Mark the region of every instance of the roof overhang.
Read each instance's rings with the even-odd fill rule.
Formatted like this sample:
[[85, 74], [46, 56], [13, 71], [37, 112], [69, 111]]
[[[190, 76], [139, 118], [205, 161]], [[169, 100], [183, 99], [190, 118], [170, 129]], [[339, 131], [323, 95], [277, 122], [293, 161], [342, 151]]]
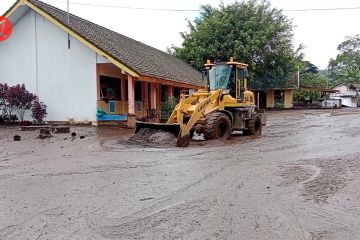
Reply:
[[175, 80], [170, 80], [154, 77], [152, 77], [140, 75], [138, 79], [142, 81], [150, 82], [155, 83], [177, 87], [182, 88], [190, 88], [197, 89], [204, 88], [205, 86], [190, 84], [191, 83], [186, 83]]
[[254, 88], [248, 87], [249, 90], [262, 92], [270, 90], [274, 91], [277, 90], [282, 90], [280, 91], [287, 90], [294, 90], [299, 88], [295, 87], [291, 87], [277, 88]]
[[98, 54], [106, 58], [107, 59], [116, 66], [127, 73], [133, 77], [139, 77], [139, 74], [112, 56], [93, 44], [85, 39], [80, 35], [57, 20], [47, 13], [26, 0], [19, 0], [3, 15], [8, 18], [16, 12], [22, 5], [26, 5], [27, 6], [53, 23], [64, 31], [69, 34], [73, 37]]
[[301, 90], [302, 89], [311, 90], [319, 91], [323, 92], [334, 93], [338, 92], [338, 90], [335, 90], [330, 88], [318, 86], [304, 85], [300, 85]]

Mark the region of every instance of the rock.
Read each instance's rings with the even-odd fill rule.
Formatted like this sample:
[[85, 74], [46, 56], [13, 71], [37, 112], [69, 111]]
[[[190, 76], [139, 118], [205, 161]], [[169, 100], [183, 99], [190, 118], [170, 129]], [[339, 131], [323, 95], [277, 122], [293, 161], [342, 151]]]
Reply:
[[41, 128], [40, 131], [39, 138], [42, 139], [53, 137], [52, 136], [50, 132], [50, 129], [48, 128]]
[[56, 127], [52, 127], [52, 132], [57, 133], [70, 133], [70, 127], [66, 126], [58, 126]]
[[21, 136], [17, 135], [14, 136], [14, 141], [20, 141], [21, 140]]
[[40, 130], [40, 134], [50, 134], [50, 129], [48, 128], [41, 128]]

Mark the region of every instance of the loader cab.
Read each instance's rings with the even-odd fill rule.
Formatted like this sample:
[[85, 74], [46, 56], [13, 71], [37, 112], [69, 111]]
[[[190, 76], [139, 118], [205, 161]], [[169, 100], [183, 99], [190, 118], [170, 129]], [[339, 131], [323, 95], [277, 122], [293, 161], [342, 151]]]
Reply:
[[248, 65], [236, 62], [231, 58], [229, 62], [225, 62], [213, 64], [208, 61], [206, 65], [205, 63], [208, 86], [209, 90], [216, 90], [220, 89], [227, 90], [230, 95], [239, 101], [243, 101], [244, 97], [244, 93], [247, 88], [247, 80], [248, 74], [247, 67]]

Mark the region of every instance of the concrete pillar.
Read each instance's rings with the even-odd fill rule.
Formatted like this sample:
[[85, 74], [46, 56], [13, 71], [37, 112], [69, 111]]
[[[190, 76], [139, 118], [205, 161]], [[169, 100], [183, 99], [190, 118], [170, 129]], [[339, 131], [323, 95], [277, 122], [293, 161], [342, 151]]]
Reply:
[[168, 97], [173, 97], [174, 95], [174, 90], [173, 86], [168, 86]]
[[156, 84], [154, 83], [150, 83], [150, 108], [152, 109], [156, 109], [157, 107], [157, 99]]
[[129, 128], [133, 128], [136, 126], [136, 122], [135, 105], [135, 93], [134, 88], [135, 82], [132, 76], [128, 75], [128, 119], [127, 124]]
[[135, 112], [135, 97], [134, 84], [135, 82], [132, 76], [128, 75], [128, 113], [130, 114], [134, 114]]
[[266, 96], [266, 108], [274, 108], [275, 103], [275, 99], [274, 90], [270, 90], [272, 89], [268, 90], [267, 89]]
[[292, 108], [293, 106], [293, 96], [294, 90], [292, 89], [288, 89], [284, 90], [284, 108]]

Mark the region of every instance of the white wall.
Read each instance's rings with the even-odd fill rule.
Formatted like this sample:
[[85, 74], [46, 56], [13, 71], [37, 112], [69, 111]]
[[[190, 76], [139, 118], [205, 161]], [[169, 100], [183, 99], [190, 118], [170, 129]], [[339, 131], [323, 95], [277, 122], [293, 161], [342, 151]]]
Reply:
[[99, 55], [97, 55], [97, 63], [112, 63], [104, 57]]
[[351, 108], [357, 107], [357, 104], [358, 98], [347, 97], [341, 96], [336, 96], [332, 98], [335, 99], [341, 99], [342, 105], [348, 107], [353, 107]]
[[30, 9], [23, 18], [15, 24], [13, 34], [9, 40], [0, 43], [0, 82], [6, 82], [11, 85], [18, 83], [25, 83], [28, 89], [38, 94], [40, 99], [48, 106], [48, 116], [46, 120], [51, 121], [66, 121], [70, 120], [79, 121], [91, 121], [96, 120], [97, 95], [96, 91], [96, 53], [91, 50], [75, 39], [71, 37], [71, 48], [68, 49], [67, 34], [55, 25]]
[[351, 98], [349, 97], [340, 97], [342, 101], [342, 105], [349, 107], [356, 107], [355, 103], [353, 103]]
[[7, 83], [11, 85], [20, 84], [24, 83], [29, 90], [36, 93], [36, 83], [35, 50], [35, 42], [34, 13], [30, 12], [24, 16], [21, 21], [17, 22], [13, 28], [13, 32], [11, 36], [8, 40], [0, 42], [0, 83]]

